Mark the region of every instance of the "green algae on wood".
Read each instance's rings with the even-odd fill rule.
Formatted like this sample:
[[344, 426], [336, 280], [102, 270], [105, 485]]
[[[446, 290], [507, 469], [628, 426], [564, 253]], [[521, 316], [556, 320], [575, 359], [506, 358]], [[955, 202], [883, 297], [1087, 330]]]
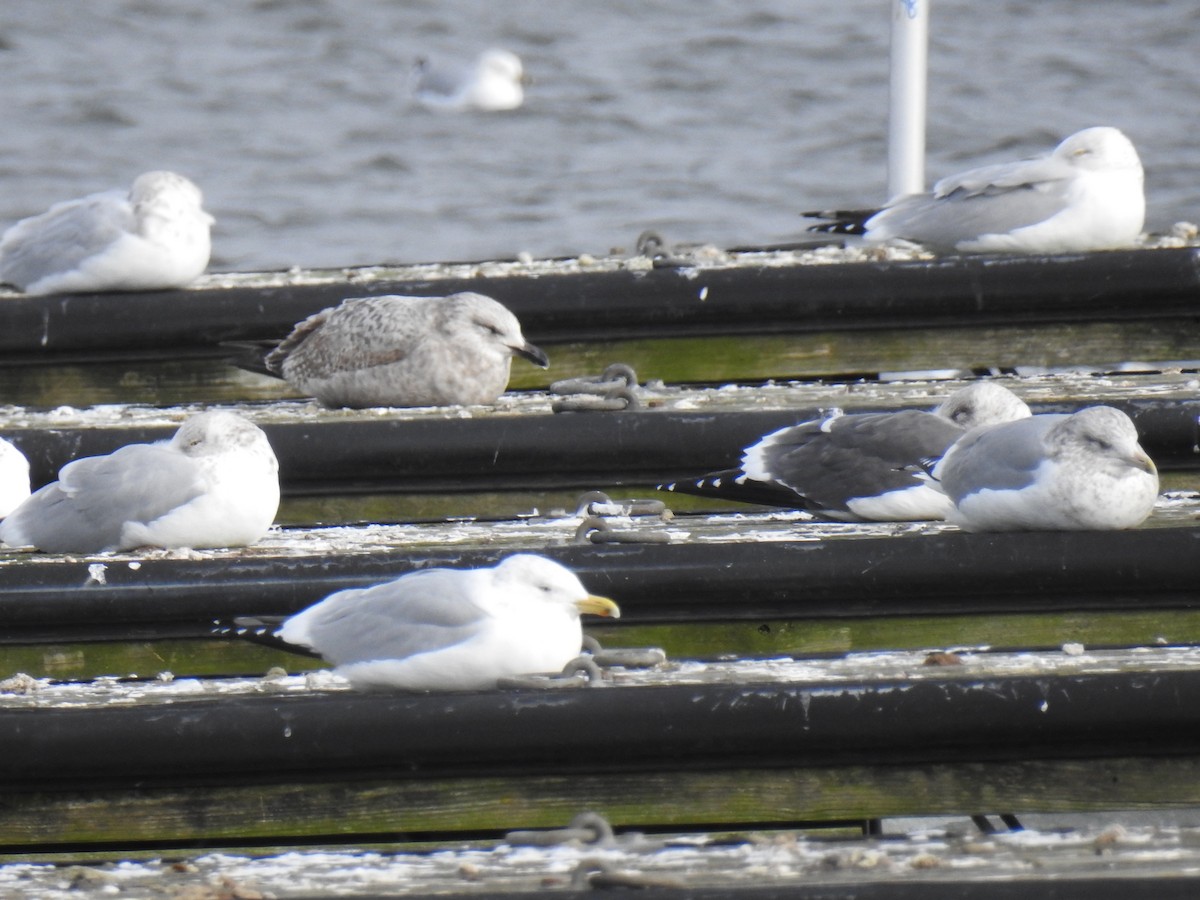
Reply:
[[[608, 647], [661, 647], [670, 660], [733, 658], [805, 657], [884, 650], [925, 650], [969, 647], [1055, 649], [1071, 642], [1089, 648], [1200, 644], [1200, 611], [1126, 611], [967, 616], [930, 616], [846, 619], [772, 619], [695, 624], [607, 626], [589, 624], [584, 630]], [[231, 638], [221, 639], [67, 643], [0, 646], [0, 680], [16, 673], [66, 680], [83, 680], [104, 676], [129, 676], [152, 679], [169, 672], [173, 677], [260, 676], [275, 666], [293, 674], [328, 667], [321, 660]]]
[[1200, 762], [1192, 758], [1144, 758], [1038, 760], [924, 765], [789, 767], [743, 770], [733, 767], [701, 772], [619, 772], [565, 776], [371, 780], [369, 773], [345, 781], [176, 788], [7, 792], [0, 813], [0, 846], [45, 849], [67, 844], [155, 842], [186, 845], [244, 840], [345, 839], [357, 836], [391, 840], [413, 839], [425, 833], [472, 832], [557, 827], [583, 809], [593, 810], [626, 827], [690, 827], [780, 824], [903, 816], [973, 814], [981, 811], [1028, 812], [1087, 812], [1181, 808], [1200, 804]]
[[[1191, 319], [1174, 321], [1112, 322], [964, 328], [897, 329], [698, 337], [670, 337], [546, 344], [552, 367], [545, 371], [516, 362], [513, 367], [510, 390], [544, 389], [553, 381], [598, 373], [614, 361], [632, 365], [643, 380], [655, 379], [670, 383], [712, 383], [775, 379], [853, 376], [883, 372], [935, 370], [993, 370], [1025, 366], [1113, 365], [1128, 360], [1200, 360], [1200, 338]], [[196, 358], [171, 360], [52, 364], [0, 367], [0, 402], [49, 408], [123, 402], [164, 403], [267, 401], [298, 396], [285, 382], [237, 369], [221, 359]]]

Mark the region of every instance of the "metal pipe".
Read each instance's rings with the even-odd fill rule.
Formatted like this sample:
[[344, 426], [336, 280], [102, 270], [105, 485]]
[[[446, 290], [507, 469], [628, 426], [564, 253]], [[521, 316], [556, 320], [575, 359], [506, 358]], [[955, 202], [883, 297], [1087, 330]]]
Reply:
[[0, 782], [6, 790], [25, 791], [93, 784], [142, 786], [212, 782], [227, 784], [368, 775], [397, 778], [535, 776], [632, 771], [761, 768], [1161, 756], [1200, 753], [1200, 729], [1194, 711], [1200, 704], [1200, 672], [1189, 669], [1163, 672], [954, 677], [810, 684], [777, 682], [415, 694], [314, 693], [308, 695], [235, 697], [78, 708], [0, 709], [0, 744], [6, 751]]
[[978, 326], [1081, 322], [1177, 320], [1194, 317], [1200, 280], [1200, 249], [1182, 248], [1038, 257], [982, 256], [888, 263], [599, 271], [413, 281], [364, 281], [120, 294], [5, 298], [0, 305], [0, 366], [61, 362], [177, 358], [183, 355], [231, 356], [219, 342], [283, 338], [300, 319], [349, 297], [394, 294], [432, 295], [472, 289], [493, 296], [519, 316], [525, 334], [536, 343], [671, 337]]
[[888, 160], [888, 199], [924, 191], [925, 176], [924, 172], [926, 112], [928, 29], [930, 0], [891, 0], [891, 38]]
[[[617, 625], [806, 619], [844, 619], [944, 615], [974, 615], [1195, 608], [1200, 574], [1200, 528], [1164, 528], [1117, 532], [970, 534], [958, 532], [826, 541], [798, 540], [548, 546], [537, 549], [575, 571], [589, 588], [618, 600], [623, 614]], [[107, 565], [103, 585], [89, 578], [89, 562], [58, 559], [0, 567], [0, 645], [211, 636], [213, 619], [291, 614], [337, 590], [379, 583], [417, 568], [440, 565], [462, 567], [490, 565], [513, 550], [491, 542], [445, 547], [399, 549], [363, 554], [187, 559], [146, 558], [135, 569], [118, 562]]]
[[[768, 410], [601, 412], [468, 418], [381, 418], [377, 416], [263, 425], [278, 458], [283, 489], [286, 496], [399, 492], [434, 493], [510, 490], [586, 490], [624, 485], [649, 485], [696, 477], [737, 464], [744, 447], [778, 428], [822, 416], [820, 408]], [[1142, 399], [1034, 403], [1035, 412], [1066, 412], [1103, 401], [1128, 413], [1138, 429], [1143, 446], [1162, 470], [1200, 468], [1197, 446], [1200, 400]], [[75, 426], [34, 429], [7, 429], [4, 435], [27, 455], [36, 487], [55, 479], [61, 467], [75, 458], [107, 454], [126, 444], [169, 438], [175, 427], [102, 428]]]

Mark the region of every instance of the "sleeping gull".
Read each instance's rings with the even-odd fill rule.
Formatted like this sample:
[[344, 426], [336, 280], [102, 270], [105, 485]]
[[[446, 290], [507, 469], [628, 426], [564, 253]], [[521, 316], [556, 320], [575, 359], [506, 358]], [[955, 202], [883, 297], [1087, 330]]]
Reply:
[[525, 76], [522, 61], [516, 54], [506, 50], [495, 48], [483, 51], [471, 69], [461, 72], [452, 72], [433, 68], [427, 60], [421, 58], [414, 67], [413, 75], [415, 79], [413, 94], [418, 102], [430, 109], [456, 111], [470, 110], [501, 111], [516, 109], [523, 104]]
[[153, 171], [138, 176], [128, 194], [114, 190], [56, 204], [45, 213], [19, 221], [5, 232], [0, 242], [0, 279], [30, 294], [165, 289], [183, 287], [200, 275], [208, 265], [210, 254], [210, 228], [214, 220], [202, 207], [202, 193], [189, 179], [169, 171]]
[[582, 652], [581, 612], [617, 618], [619, 610], [610, 599], [589, 594], [574, 573], [548, 558], [531, 554], [510, 555], [495, 567], [463, 570], [436, 568], [410, 572], [393, 581], [367, 588], [340, 591], [286, 620], [276, 634], [284, 642], [317, 652], [356, 687], [416, 690], [468, 690], [495, 687], [499, 679], [522, 675], [559, 672]]
[[678, 481], [670, 490], [791, 508], [805, 508], [828, 517], [846, 521], [943, 520], [953, 507], [947, 496], [928, 483], [920, 469], [922, 461], [940, 457], [953, 442], [977, 425], [1005, 422], [1029, 416], [1029, 408], [1010, 391], [996, 383], [976, 382], [953, 392], [933, 413], [918, 410], [844, 415], [839, 412], [823, 419], [807, 421], [770, 433], [744, 451], [740, 468], [709, 475], [694, 484]]
[[1071, 414], [1040, 415], [1019, 421], [978, 429], [957, 442], [933, 469], [932, 475], [956, 505], [948, 520], [971, 531], [1048, 530], [1115, 530], [1135, 527], [1148, 517], [1158, 496], [1159, 479], [1154, 464], [1139, 444], [1136, 429], [1125, 412], [1099, 405]]
[[169, 441], [125, 446], [106, 456], [86, 457], [67, 463], [59, 473], [59, 480], [41, 488], [0, 523], [0, 541], [11, 546], [28, 546], [54, 553], [83, 553], [151, 547], [168, 548], [208, 548], [241, 546], [255, 543], [270, 528], [279, 504], [277, 460], [263, 431], [236, 413], [210, 410], [190, 417]]
[[339, 307], [324, 309], [303, 321], [265, 359], [266, 370], [287, 380], [292, 386], [332, 407], [420, 406], [492, 404], [507, 387], [514, 353], [543, 368], [549, 364], [545, 353], [525, 340], [516, 317], [502, 304], [481, 294], [465, 292], [444, 297], [426, 298], [394, 295], [346, 300]]
[[4, 518], [30, 495], [29, 463], [23, 453], [9, 441], [0, 438], [0, 519]]
[[1092, 127], [1069, 136], [1048, 155], [1028, 160], [979, 167], [938, 181], [930, 193], [906, 195], [893, 200], [881, 210], [810, 212], [805, 216], [840, 219], [834, 223], [815, 226], [809, 230], [864, 234], [868, 241], [909, 240], [943, 251], [978, 252], [1071, 253], [1131, 247], [1138, 241], [1144, 222], [1143, 170], [1135, 147], [1120, 130], [1110, 127]]

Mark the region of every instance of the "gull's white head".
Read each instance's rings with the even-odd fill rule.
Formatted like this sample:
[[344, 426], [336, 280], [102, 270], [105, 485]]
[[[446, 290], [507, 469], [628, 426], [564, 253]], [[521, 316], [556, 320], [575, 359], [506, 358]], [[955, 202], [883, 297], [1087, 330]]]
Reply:
[[210, 226], [214, 220], [202, 207], [203, 197], [199, 187], [186, 177], [170, 171], [151, 171], [138, 176], [133, 183], [130, 193], [130, 200], [140, 220], [152, 216], [172, 221], [191, 218], [200, 220]]
[[1052, 154], [1079, 168], [1098, 171], [1127, 170], [1143, 171], [1140, 159], [1132, 142], [1117, 128], [1102, 126], [1088, 128], [1071, 135], [1060, 143]]
[[439, 326], [445, 334], [470, 336], [481, 353], [510, 357], [516, 354], [543, 368], [548, 366], [548, 357], [541, 349], [529, 343], [523, 335], [519, 322], [514, 314], [499, 302], [488, 296], [471, 292], [461, 292], [447, 296], [444, 301]]
[[1115, 476], [1134, 470], [1157, 478], [1157, 469], [1138, 441], [1138, 434], [1132, 420], [1124, 413], [1112, 407], [1098, 406], [1084, 409], [1066, 418], [1047, 433], [1045, 442], [1053, 455], [1087, 460], [1088, 465]]
[[575, 611], [575, 615], [586, 613], [616, 618], [620, 616], [618, 606], [610, 599], [589, 593], [574, 573], [553, 560], [534, 554], [516, 554], [505, 559], [492, 570], [492, 581], [495, 586], [502, 589], [494, 596], [516, 598], [523, 604], [540, 603]]
[[497, 111], [516, 109], [522, 105], [524, 98], [524, 85], [527, 81], [521, 59], [515, 54], [504, 49], [492, 48], [484, 52], [477, 61], [474, 83], [467, 99], [468, 104], [480, 109]]
[[516, 84], [524, 82], [524, 70], [522, 61], [516, 54], [506, 50], [497, 48], [492, 48], [484, 52], [480, 57], [478, 63], [478, 71], [488, 77], [492, 77]]
[[211, 410], [192, 416], [180, 427], [171, 440], [171, 445], [186, 455], [193, 457], [215, 456], [242, 451], [268, 457], [275, 465], [275, 456], [265, 433], [258, 426], [236, 413], [223, 410]]
[[1012, 421], [1030, 416], [1030, 411], [1027, 405], [1007, 388], [993, 382], [979, 381], [966, 386], [952, 393], [936, 410], [936, 414], [953, 422], [966, 429]]

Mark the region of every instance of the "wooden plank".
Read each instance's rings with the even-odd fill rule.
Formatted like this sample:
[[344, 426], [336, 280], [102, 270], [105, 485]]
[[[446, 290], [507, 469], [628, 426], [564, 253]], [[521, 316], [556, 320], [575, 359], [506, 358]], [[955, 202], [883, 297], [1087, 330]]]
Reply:
[[[1036, 327], [1002, 326], [861, 331], [819, 331], [802, 335], [789, 334], [544, 343], [552, 362], [549, 370], [514, 364], [510, 390], [543, 389], [553, 381], [597, 373], [615, 361], [632, 365], [643, 379], [658, 379], [670, 383], [710, 383], [759, 381], [767, 379], [860, 377], [886, 372], [937, 370], [996, 371], [1018, 367], [1105, 366], [1127, 361], [1200, 360], [1200, 339], [1191, 318], [1149, 322], [1048, 324]], [[47, 408], [133, 402], [158, 404], [268, 401], [298, 396], [285, 382], [243, 371], [219, 359], [203, 358], [0, 367], [0, 396], [8, 403]]]
[[0, 847], [52, 849], [55, 845], [98, 843], [182, 843], [312, 839], [408, 841], [429, 833], [506, 831], [511, 829], [557, 827], [585, 808], [625, 826], [677, 829], [777, 825], [883, 817], [988, 813], [1089, 812], [1193, 807], [1200, 803], [1200, 758], [1134, 757], [1100, 760], [1053, 760], [914, 765], [786, 767], [773, 769], [589, 774], [418, 780], [371, 779], [299, 784], [244, 784], [236, 787], [148, 788], [6, 792], [0, 807]]

